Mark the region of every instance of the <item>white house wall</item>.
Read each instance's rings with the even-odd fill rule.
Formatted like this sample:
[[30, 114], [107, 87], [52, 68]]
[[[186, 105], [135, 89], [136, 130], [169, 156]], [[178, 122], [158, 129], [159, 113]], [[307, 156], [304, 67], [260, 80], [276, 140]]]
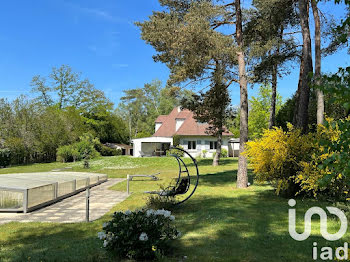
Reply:
[[[213, 142], [217, 141], [217, 138], [209, 136], [204, 137], [202, 136], [191, 136], [185, 137], [187, 136], [182, 136], [180, 139], [180, 145], [194, 157], [198, 157], [201, 156], [203, 157], [202, 151], [206, 149], [207, 152], [205, 157], [209, 158], [213, 157], [213, 153], [216, 152], [216, 149], [210, 149], [210, 141], [214, 141]], [[228, 142], [229, 138], [227, 137], [223, 137], [222, 142], [222, 148], [227, 150], [228, 151], [229, 151]], [[188, 147], [188, 141], [196, 141], [197, 145], [195, 150], [189, 150]]]
[[[147, 155], [149, 155], [149, 153], [154, 151], [155, 143], [170, 143], [172, 146], [173, 142], [173, 138], [171, 137], [147, 137], [145, 138], [134, 139], [132, 140], [133, 146], [133, 156], [135, 157], [139, 157]], [[145, 152], [142, 151], [144, 150]]]

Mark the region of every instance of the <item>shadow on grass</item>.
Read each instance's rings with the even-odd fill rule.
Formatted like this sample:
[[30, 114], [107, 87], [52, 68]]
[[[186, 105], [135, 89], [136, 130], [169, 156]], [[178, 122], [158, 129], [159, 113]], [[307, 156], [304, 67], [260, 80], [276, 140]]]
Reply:
[[87, 261], [113, 261], [113, 258], [101, 248], [102, 244], [97, 237], [97, 224], [93, 223], [89, 224], [81, 223], [81, 225], [73, 224], [58, 224], [55, 226], [49, 223], [29, 223], [19, 224], [17, 223], [12, 225], [18, 228], [7, 238], [6, 242], [0, 240], [0, 261]]
[[[179, 243], [180, 249], [183, 253], [177, 256], [188, 256], [188, 261], [276, 261], [312, 261], [312, 252], [313, 242], [317, 242], [319, 247], [326, 246], [338, 247], [344, 244], [340, 242], [334, 242], [330, 243], [318, 236], [312, 236], [307, 240], [302, 242], [296, 241], [289, 236], [288, 229], [288, 209], [287, 200], [274, 196], [272, 191], [255, 191], [252, 195], [244, 191], [241, 196], [235, 197], [223, 196], [200, 196], [190, 200], [175, 212], [179, 219], [177, 223], [179, 227], [185, 234], [183, 238]], [[302, 208], [305, 213], [307, 205]]]
[[[200, 180], [199, 185], [208, 186], [218, 186], [222, 185], [235, 183], [237, 179], [237, 170], [232, 170], [228, 171], [224, 171], [215, 173], [207, 173], [209, 174], [200, 175]], [[248, 181], [252, 186], [254, 182], [254, 176], [252, 170], [248, 170]]]
[[[223, 166], [230, 165], [238, 163], [238, 159], [236, 158], [222, 158], [224, 159], [220, 159], [220, 161], [219, 165]], [[199, 158], [195, 160], [198, 162], [198, 166], [212, 166], [213, 160], [214, 159], [206, 158]], [[186, 164], [189, 166], [193, 166], [195, 165], [191, 162], [192, 163]]]

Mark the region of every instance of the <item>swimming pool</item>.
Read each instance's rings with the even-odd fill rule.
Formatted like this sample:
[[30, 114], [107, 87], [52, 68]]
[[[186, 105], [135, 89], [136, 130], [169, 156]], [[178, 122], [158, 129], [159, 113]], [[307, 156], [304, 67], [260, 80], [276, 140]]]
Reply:
[[107, 181], [107, 175], [98, 173], [76, 172], [43, 172], [39, 173], [21, 173], [0, 175], [0, 212], [23, 212], [25, 213], [57, 201], [75, 194], [89, 187], [91, 187]]

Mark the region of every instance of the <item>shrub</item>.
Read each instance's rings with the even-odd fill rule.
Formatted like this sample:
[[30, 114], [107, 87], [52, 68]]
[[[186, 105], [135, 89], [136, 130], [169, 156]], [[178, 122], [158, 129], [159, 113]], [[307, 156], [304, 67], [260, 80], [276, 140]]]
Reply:
[[206, 154], [209, 152], [206, 150], [202, 150], [202, 154], [203, 158], [206, 158]]
[[5, 144], [6, 148], [10, 149], [11, 155], [11, 164], [20, 164], [29, 163], [30, 157], [30, 151], [29, 149], [25, 147], [25, 144], [23, 139], [18, 137], [14, 137], [8, 139]]
[[103, 156], [115, 156], [117, 155], [117, 151], [114, 149], [113, 149], [101, 144], [100, 148], [97, 149], [99, 153]]
[[350, 142], [349, 136], [346, 132], [350, 126], [350, 122], [346, 125], [346, 129], [342, 131], [342, 125], [346, 120], [339, 120], [336, 122], [330, 119], [326, 119], [324, 126], [318, 126], [316, 136], [317, 144], [315, 145], [315, 149], [311, 155], [311, 160], [301, 162], [302, 169], [296, 176], [295, 180], [300, 183], [303, 191], [310, 193], [315, 197], [321, 194], [327, 197], [327, 199], [342, 200], [342, 201], [346, 200], [349, 190], [348, 185], [350, 168], [348, 151]]
[[344, 199], [348, 191], [346, 181], [341, 173], [334, 170], [326, 163], [330, 163], [327, 159], [334, 157], [334, 151], [327, 143], [339, 144], [339, 140], [341, 133], [336, 125], [331, 125], [325, 126], [319, 125], [315, 133], [304, 134], [298, 129], [294, 129], [289, 123], [288, 131], [284, 132], [281, 128], [276, 128], [272, 130], [266, 130], [262, 138], [255, 141], [248, 142], [245, 154], [249, 157], [252, 166], [256, 175], [257, 180], [270, 182], [275, 186], [277, 195], [281, 192], [288, 196], [292, 196], [302, 193], [317, 197], [325, 196], [334, 199]]
[[228, 151], [224, 148], [222, 148], [221, 151], [221, 157], [225, 158], [228, 157]]
[[[178, 155], [176, 156], [182, 157], [184, 156], [184, 152], [176, 149], [171, 149], [166, 151], [166, 155], [169, 156], [173, 154]], [[177, 146], [178, 148], [183, 149], [183, 147], [181, 146]]]
[[96, 148], [99, 153], [103, 156], [117, 156], [122, 155], [122, 150], [120, 149], [114, 149], [109, 147], [102, 144], [97, 148]]
[[115, 155], [118, 156], [122, 155], [122, 150], [120, 149], [115, 149]]
[[57, 150], [57, 161], [64, 162], [74, 162], [78, 160], [81, 160], [81, 157], [79, 151], [75, 148], [74, 144], [72, 145], [68, 145], [59, 147]]
[[175, 197], [171, 197], [155, 195], [151, 195], [147, 197], [147, 202], [146, 204], [148, 208], [157, 209], [168, 209], [168, 210], [173, 208], [176, 202]]
[[177, 147], [180, 145], [180, 140], [181, 136], [177, 135], [174, 135], [173, 138], [173, 145]]
[[[174, 206], [176, 202], [176, 201], [174, 196], [160, 196], [156, 194], [150, 194], [147, 198], [146, 205], [148, 208], [155, 209], [164, 209], [171, 210]], [[167, 186], [161, 185], [160, 187], [160, 191], [161, 191], [165, 190], [171, 186], [172, 185]]]
[[121, 258], [138, 259], [153, 259], [160, 256], [165, 255], [169, 252], [170, 242], [180, 236], [180, 233], [172, 224], [175, 217], [171, 215], [171, 211], [147, 209], [149, 210], [138, 210], [133, 212], [129, 211], [124, 212], [115, 212], [111, 221], [108, 222], [103, 225], [103, 231], [98, 233], [98, 237], [103, 241], [103, 247], [112, 252]]
[[88, 155], [90, 159], [94, 158], [99, 156], [99, 154], [96, 149], [95, 149], [93, 144], [91, 144], [87, 141], [79, 141], [81, 142], [74, 143], [73, 146], [79, 153], [79, 160], [86, 158], [83, 156], [87, 156]]
[[0, 149], [0, 167], [6, 167], [10, 165], [11, 161], [11, 153], [10, 149], [6, 148], [2, 148], [4, 149]]
[[255, 173], [258, 181], [267, 181], [272, 183], [276, 189], [276, 193], [278, 194], [282, 193], [287, 196], [291, 196], [300, 191], [300, 184], [295, 182], [295, 177], [298, 172], [302, 170], [301, 162], [308, 162], [315, 145], [314, 140], [315, 140], [312, 134], [303, 135], [300, 129], [294, 129], [290, 124], [287, 132], [283, 131], [282, 128], [277, 128], [270, 130], [265, 130], [261, 138], [247, 143], [245, 153], [248, 157]]
[[98, 139], [92, 139], [90, 134], [86, 134], [80, 137], [80, 141], [69, 145], [62, 146], [57, 149], [57, 161], [64, 162], [68, 162], [79, 161], [85, 159], [92, 159], [97, 157], [100, 155], [95, 148], [95, 146], [99, 143]]
[[[228, 155], [228, 151], [224, 148], [222, 148], [221, 151], [221, 156], [222, 158], [226, 158]], [[217, 151], [213, 152], [212, 157], [215, 158], [216, 152]]]

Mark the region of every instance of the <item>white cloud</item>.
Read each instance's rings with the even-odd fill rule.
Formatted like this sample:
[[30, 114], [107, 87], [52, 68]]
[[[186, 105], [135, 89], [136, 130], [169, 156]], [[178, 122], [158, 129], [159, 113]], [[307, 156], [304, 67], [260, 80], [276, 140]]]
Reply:
[[98, 8], [91, 8], [82, 6], [72, 3], [65, 1], [62, 2], [67, 6], [80, 12], [88, 15], [93, 16], [97, 18], [112, 22], [117, 23], [127, 23], [129, 22], [124, 19], [113, 15], [108, 12]]

